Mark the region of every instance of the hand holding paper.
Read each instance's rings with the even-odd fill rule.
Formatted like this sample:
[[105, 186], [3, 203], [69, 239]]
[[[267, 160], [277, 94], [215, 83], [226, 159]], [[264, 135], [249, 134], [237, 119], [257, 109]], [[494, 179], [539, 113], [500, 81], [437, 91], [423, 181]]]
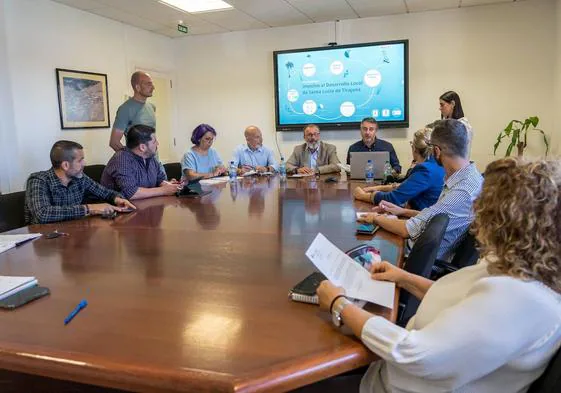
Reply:
[[395, 287], [395, 284], [390, 282], [376, 281], [372, 279], [370, 273], [334, 245], [319, 232], [316, 237], [306, 252], [306, 255], [325, 276], [337, 286], [343, 287], [349, 297], [364, 300], [381, 305], [388, 308], [393, 308]]

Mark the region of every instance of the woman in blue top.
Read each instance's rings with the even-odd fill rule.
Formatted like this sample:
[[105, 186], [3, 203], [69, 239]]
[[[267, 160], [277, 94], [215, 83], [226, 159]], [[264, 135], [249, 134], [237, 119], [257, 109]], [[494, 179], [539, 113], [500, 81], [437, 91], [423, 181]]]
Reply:
[[200, 124], [192, 131], [191, 141], [194, 145], [184, 155], [182, 161], [182, 171], [187, 180], [195, 178], [209, 178], [222, 175], [227, 171], [222, 162], [216, 150], [211, 147], [216, 136], [216, 132], [214, 128], [207, 124]]
[[400, 184], [385, 185], [362, 188], [358, 187], [354, 189], [354, 195], [355, 199], [378, 204], [380, 201], [385, 200], [401, 206], [408, 202], [411, 208], [419, 211], [436, 203], [442, 190], [443, 186], [445, 173], [443, 167], [438, 164], [432, 156], [432, 149], [430, 145], [430, 138], [431, 130], [426, 128], [415, 132], [411, 145], [413, 158], [416, 163], [405, 180]]

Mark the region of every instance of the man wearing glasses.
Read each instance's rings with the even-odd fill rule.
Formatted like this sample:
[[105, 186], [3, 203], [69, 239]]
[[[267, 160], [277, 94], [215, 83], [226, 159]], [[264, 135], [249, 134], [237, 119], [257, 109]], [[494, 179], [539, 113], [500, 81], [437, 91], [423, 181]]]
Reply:
[[385, 151], [389, 152], [390, 158], [390, 165], [397, 174], [401, 173], [401, 167], [393, 145], [389, 142], [376, 138], [376, 134], [378, 129], [378, 122], [372, 117], [366, 117], [361, 122], [360, 128], [362, 140], [359, 141], [351, 145], [348, 150], [346, 163], [350, 165], [350, 152], [368, 152]]
[[[404, 208], [387, 201], [380, 202], [378, 212], [360, 217], [359, 221], [372, 223], [400, 236], [415, 241], [425, 229], [431, 218], [440, 213], [448, 214], [449, 222], [438, 251], [437, 260], [448, 260], [452, 257], [456, 247], [466, 234], [469, 227], [474, 218], [473, 202], [480, 193], [483, 179], [473, 162], [469, 162], [468, 153], [469, 139], [464, 124], [457, 120], [451, 119], [436, 121], [432, 134], [430, 146], [433, 150], [433, 155], [438, 165], [442, 166], [445, 172], [444, 187], [437, 202], [433, 205], [420, 211]], [[407, 220], [398, 220], [381, 213], [388, 213], [405, 218]]]
[[292, 154], [286, 163], [287, 171], [293, 173], [295, 172], [304, 175], [335, 173], [341, 172], [339, 166], [340, 162], [337, 156], [336, 146], [320, 141], [320, 130], [318, 126], [314, 124], [309, 124], [304, 129], [304, 138], [306, 142], [304, 144], [296, 146]]

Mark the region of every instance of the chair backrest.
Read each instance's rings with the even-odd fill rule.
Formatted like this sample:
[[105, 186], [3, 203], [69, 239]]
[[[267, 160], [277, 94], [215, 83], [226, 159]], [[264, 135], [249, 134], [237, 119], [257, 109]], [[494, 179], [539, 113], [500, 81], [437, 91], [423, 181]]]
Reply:
[[452, 266], [458, 269], [465, 267], [470, 266], [475, 264], [479, 258], [479, 252], [476, 247], [477, 243], [474, 237], [469, 231], [461, 242], [460, 242], [455, 250], [454, 256], [450, 262]]
[[2, 232], [25, 226], [24, 208], [25, 204], [25, 191], [6, 194], [0, 194], [0, 232]]
[[168, 180], [173, 179], [180, 180], [182, 176], [181, 165], [180, 163], [168, 163], [163, 165], [165, 171], [168, 178]]
[[550, 362], [548, 366], [544, 372], [530, 387], [527, 393], [557, 393], [561, 392], [561, 351], [559, 349]]
[[[431, 218], [422, 234], [417, 238], [404, 266], [404, 270], [423, 277], [429, 277], [449, 221], [448, 215], [444, 213], [440, 213]], [[399, 317], [398, 324], [404, 326], [411, 317], [415, 314], [420, 303], [420, 301], [406, 291], [402, 290], [400, 294], [399, 304], [403, 305], [403, 309]]]
[[93, 165], [86, 165], [84, 168], [84, 173], [93, 180], [99, 183], [100, 182], [103, 171], [105, 169], [106, 165], [100, 164], [95, 164]]

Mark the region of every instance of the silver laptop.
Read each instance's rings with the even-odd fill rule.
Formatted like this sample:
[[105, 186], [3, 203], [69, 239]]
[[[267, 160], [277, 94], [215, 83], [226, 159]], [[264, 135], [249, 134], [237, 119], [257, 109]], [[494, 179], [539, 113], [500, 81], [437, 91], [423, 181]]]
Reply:
[[372, 160], [374, 168], [374, 179], [380, 180], [383, 179], [384, 167], [386, 161], [389, 161], [389, 152], [385, 151], [378, 151], [374, 152], [350, 152], [351, 179], [358, 179], [365, 180], [365, 168], [368, 160]]

